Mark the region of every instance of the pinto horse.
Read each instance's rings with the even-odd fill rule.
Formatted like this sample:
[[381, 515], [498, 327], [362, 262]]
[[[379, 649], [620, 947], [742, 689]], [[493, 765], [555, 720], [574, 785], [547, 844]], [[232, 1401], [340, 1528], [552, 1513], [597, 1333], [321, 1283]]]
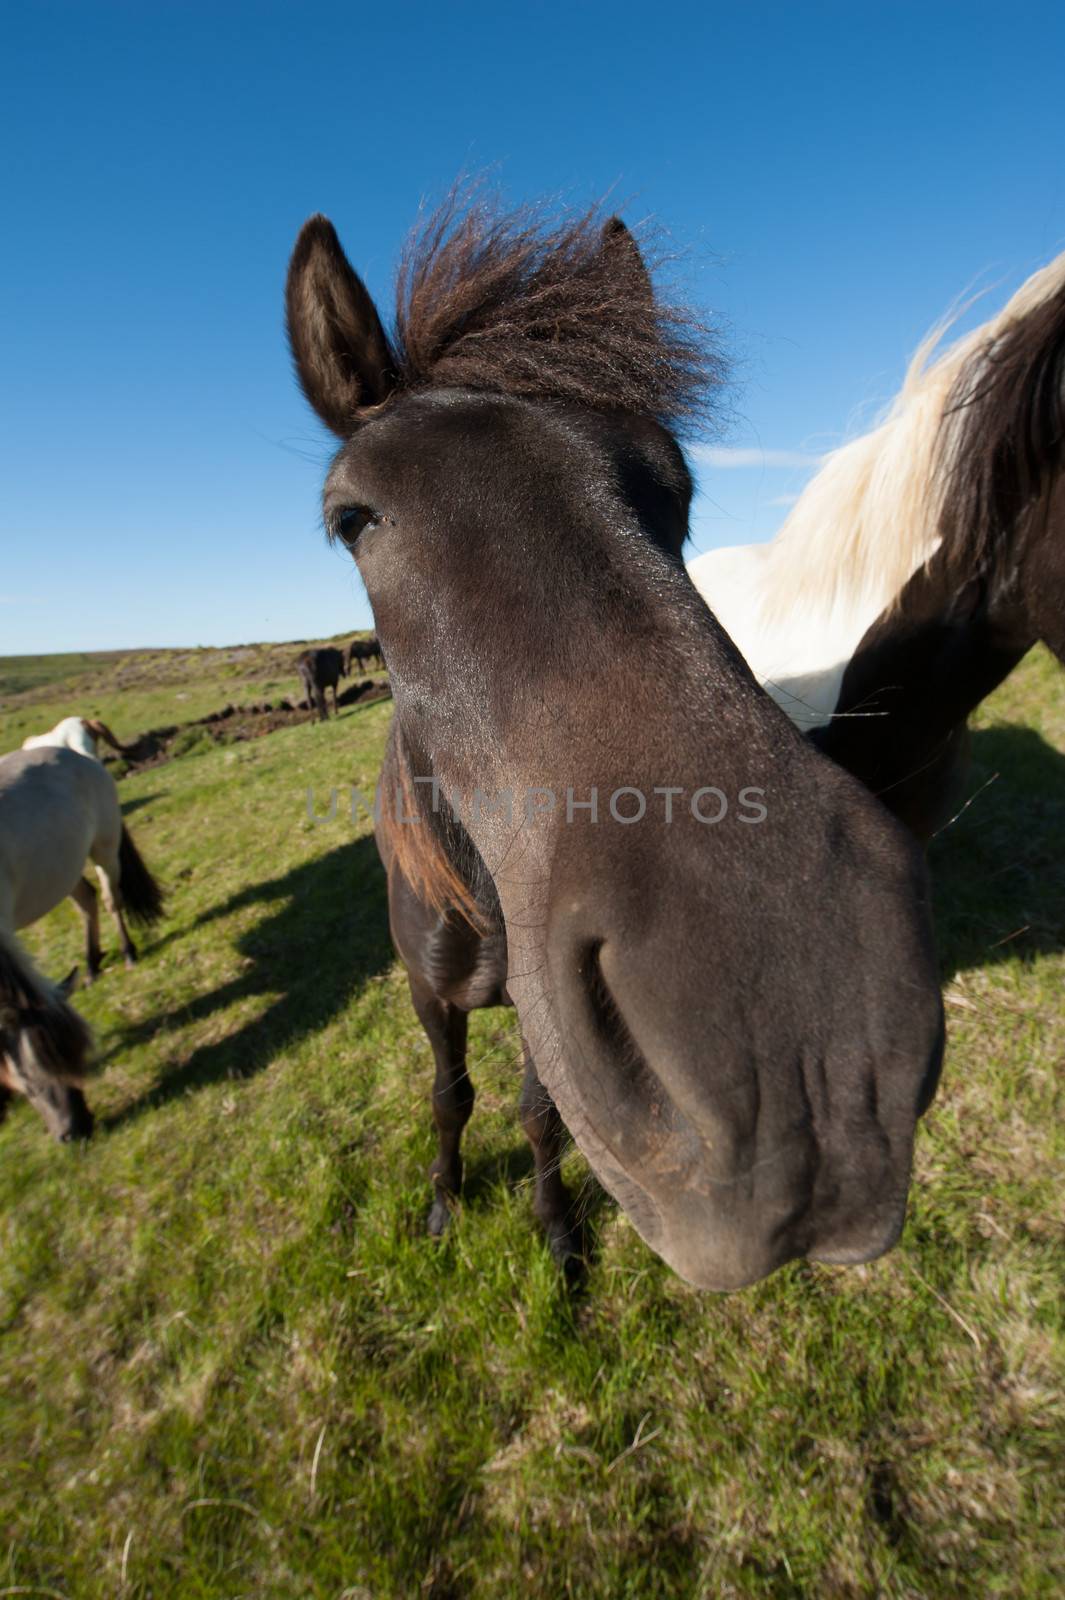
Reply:
[[[858, 1263], [890, 1249], [903, 1223], [916, 1121], [933, 1096], [942, 1054], [942, 1013], [920, 849], [863, 787], [811, 748], [758, 686], [687, 576], [681, 559], [692, 483], [673, 429], [708, 412], [722, 378], [722, 360], [708, 333], [657, 295], [637, 245], [621, 221], [505, 214], [453, 197], [413, 239], [400, 270], [395, 331], [390, 335], [325, 217], [305, 224], [289, 265], [286, 317], [297, 374], [309, 402], [342, 442], [324, 484], [325, 527], [354, 554], [391, 670], [395, 709], [383, 771], [378, 841], [388, 878], [391, 930], [436, 1061], [433, 1107], [439, 1138], [429, 1230], [443, 1232], [461, 1186], [460, 1138], [475, 1096], [465, 1065], [468, 1012], [513, 1002], [524, 1044], [523, 1124], [535, 1157], [535, 1209], [560, 1261], [579, 1250], [569, 1196], [557, 1171], [564, 1125], [648, 1244], [693, 1284], [725, 1291], [756, 1281], [793, 1257]], [[736, 807], [714, 827], [709, 785], [734, 801], [749, 784], [765, 797], [760, 826]]]
[[98, 760], [98, 741], [102, 740], [118, 753], [125, 754], [126, 748], [105, 724], [95, 719], [88, 719], [77, 716], [65, 717], [46, 733], [30, 736], [23, 740], [22, 749], [54, 747], [64, 747]]
[[930, 361], [940, 334], [925, 340], [884, 423], [830, 455], [771, 543], [711, 551], [690, 562], [691, 577], [766, 689], [822, 750], [862, 780], [924, 841], [956, 810], [966, 770], [968, 716], [1039, 640], [1065, 659], [1065, 252], [1027, 281], [999, 314]]
[[63, 1140], [91, 1133], [92, 1120], [79, 1086], [90, 1042], [88, 1028], [66, 1002], [64, 990], [55, 990], [37, 975], [15, 940], [15, 931], [38, 920], [68, 895], [73, 897], [85, 921], [88, 977], [99, 971], [100, 955], [96, 892], [82, 874], [88, 858], [96, 864], [103, 893], [118, 927], [127, 966], [136, 958], [123, 915], [150, 925], [162, 912], [162, 896], [123, 823], [114, 779], [99, 762], [63, 747], [43, 747], [0, 757], [0, 1086], [2, 1103], [12, 1091], [22, 1093], [39, 1109], [50, 1131]]

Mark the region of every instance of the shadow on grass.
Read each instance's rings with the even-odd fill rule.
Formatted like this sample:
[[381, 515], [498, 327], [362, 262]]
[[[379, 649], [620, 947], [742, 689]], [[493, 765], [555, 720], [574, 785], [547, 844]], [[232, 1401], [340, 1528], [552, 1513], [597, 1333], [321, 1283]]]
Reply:
[[934, 841], [929, 853], [938, 945], [944, 982], [962, 971], [1012, 959], [1027, 960], [1065, 950], [1065, 758], [1033, 730], [1018, 725], [976, 731], [972, 737], [972, 763], [966, 793], [976, 797], [960, 817]]
[[102, 1126], [114, 1129], [147, 1111], [218, 1080], [251, 1077], [307, 1037], [320, 1031], [340, 1013], [371, 977], [388, 969], [393, 958], [387, 919], [386, 881], [372, 837], [361, 837], [304, 863], [279, 877], [246, 887], [198, 920], [197, 929], [251, 905], [277, 903], [277, 910], [238, 938], [235, 945], [251, 964], [234, 980], [136, 1028], [126, 1030], [110, 1056], [151, 1038], [168, 1025], [203, 1020], [242, 1000], [266, 993], [275, 997], [264, 1013], [225, 1037], [198, 1047], [186, 1061]]
[[164, 797], [164, 791], [123, 800], [120, 807], [123, 817], [128, 816], [145, 806]]
[[[466, 1156], [462, 1196], [463, 1210], [478, 1213], [491, 1207], [501, 1186], [513, 1191], [527, 1208], [529, 1225], [547, 1250], [541, 1227], [533, 1213], [535, 1182], [532, 1150], [522, 1134], [516, 1130], [519, 1141], [498, 1152]], [[600, 1237], [603, 1221], [615, 1212], [617, 1204], [588, 1169], [576, 1187], [570, 1184], [571, 1206], [571, 1223], [580, 1245], [580, 1256], [568, 1260], [564, 1272], [569, 1291], [578, 1295], [583, 1291], [589, 1269], [600, 1256]], [[521, 1085], [521, 1067], [519, 1063], [515, 1084], [516, 1091]], [[574, 1149], [574, 1141], [567, 1135], [567, 1149]]]
[[[496, 1191], [501, 1187], [525, 1193], [532, 1199], [534, 1166], [531, 1148], [516, 1127], [517, 1137], [521, 1139], [505, 1149], [488, 1154], [469, 1155], [465, 1158], [462, 1197], [464, 1207], [477, 1209], [488, 1208], [492, 1205]], [[520, 1088], [520, 1067], [515, 1082], [515, 1089]], [[517, 1123], [516, 1102], [514, 1114]]]

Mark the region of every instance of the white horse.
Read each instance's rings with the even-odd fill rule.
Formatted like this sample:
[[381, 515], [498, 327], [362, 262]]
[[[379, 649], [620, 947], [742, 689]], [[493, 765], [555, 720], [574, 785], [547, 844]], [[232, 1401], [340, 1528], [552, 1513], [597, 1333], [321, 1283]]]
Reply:
[[23, 1093], [38, 1108], [51, 1131], [62, 1139], [88, 1135], [93, 1122], [79, 1087], [91, 1041], [87, 1027], [65, 1000], [71, 980], [57, 988], [41, 979], [16, 941], [15, 930], [38, 920], [68, 895], [73, 897], [85, 921], [88, 977], [99, 971], [100, 951], [96, 892], [82, 874], [88, 859], [96, 865], [104, 898], [117, 923], [127, 967], [136, 957], [122, 914], [144, 923], [154, 922], [162, 912], [162, 892], [145, 866], [123, 822], [114, 780], [99, 762], [65, 748], [47, 747], [0, 756], [0, 1112], [11, 1092]]
[[22, 750], [49, 747], [64, 747], [94, 759], [98, 759], [97, 741], [102, 739], [119, 753], [125, 753], [125, 747], [115, 736], [105, 724], [95, 719], [87, 719], [76, 716], [70, 716], [63, 719], [46, 733], [27, 737], [22, 744]]

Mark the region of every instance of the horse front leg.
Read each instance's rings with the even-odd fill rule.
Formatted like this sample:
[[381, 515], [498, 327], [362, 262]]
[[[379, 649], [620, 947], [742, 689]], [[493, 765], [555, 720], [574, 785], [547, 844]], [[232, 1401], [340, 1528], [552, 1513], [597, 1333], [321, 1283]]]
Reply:
[[462, 1133], [472, 1111], [475, 1092], [466, 1068], [467, 1013], [449, 1002], [442, 1001], [426, 986], [412, 977], [410, 983], [413, 1005], [432, 1045], [435, 1067], [432, 1106], [438, 1138], [438, 1152], [428, 1171], [434, 1186], [434, 1198], [428, 1219], [428, 1231], [437, 1238], [444, 1233], [450, 1221], [452, 1208], [461, 1188], [463, 1170], [460, 1149]]
[[552, 1255], [559, 1265], [569, 1268], [581, 1260], [583, 1253], [578, 1230], [573, 1221], [572, 1198], [561, 1177], [560, 1164], [566, 1136], [565, 1129], [553, 1100], [540, 1081], [527, 1046], [523, 1043], [525, 1069], [520, 1104], [522, 1126], [533, 1151], [535, 1175], [533, 1210], [546, 1235]]

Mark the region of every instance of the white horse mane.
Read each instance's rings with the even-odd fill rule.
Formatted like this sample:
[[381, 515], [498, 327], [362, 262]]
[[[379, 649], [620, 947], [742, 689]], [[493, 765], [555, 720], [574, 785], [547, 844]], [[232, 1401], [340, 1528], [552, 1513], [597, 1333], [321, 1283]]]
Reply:
[[966, 383], [973, 389], [979, 367], [1004, 332], [1056, 294], [1065, 282], [1065, 252], [1028, 278], [997, 315], [955, 342], [933, 361], [932, 357], [959, 312], [945, 319], [922, 341], [911, 361], [902, 387], [879, 426], [830, 453], [765, 551], [767, 569], [761, 620], [767, 623], [805, 604], [819, 608], [890, 607], [914, 572], [931, 558], [938, 545], [942, 498], [949, 480], [951, 436], [942, 437], [943, 409], [962, 370], [972, 360], [976, 369]]
[[985, 410], [996, 405], [996, 350], [1009, 355], [1009, 338], [1065, 288], [1065, 253], [1026, 281], [998, 315], [936, 355], [951, 318], [932, 331], [914, 354], [901, 389], [880, 425], [828, 455], [771, 542], [713, 549], [693, 559], [688, 568], [694, 583], [746, 659], [756, 677], [798, 726], [807, 729], [825, 724], [834, 716], [846, 668], [869, 628], [898, 603], [909, 579], [933, 557], [945, 537], [960, 561], [966, 553], [955, 545], [968, 537], [979, 547], [981, 499], [971, 514], [963, 491], [980, 462], [973, 459], [973, 427], [981, 440], [987, 431]]

